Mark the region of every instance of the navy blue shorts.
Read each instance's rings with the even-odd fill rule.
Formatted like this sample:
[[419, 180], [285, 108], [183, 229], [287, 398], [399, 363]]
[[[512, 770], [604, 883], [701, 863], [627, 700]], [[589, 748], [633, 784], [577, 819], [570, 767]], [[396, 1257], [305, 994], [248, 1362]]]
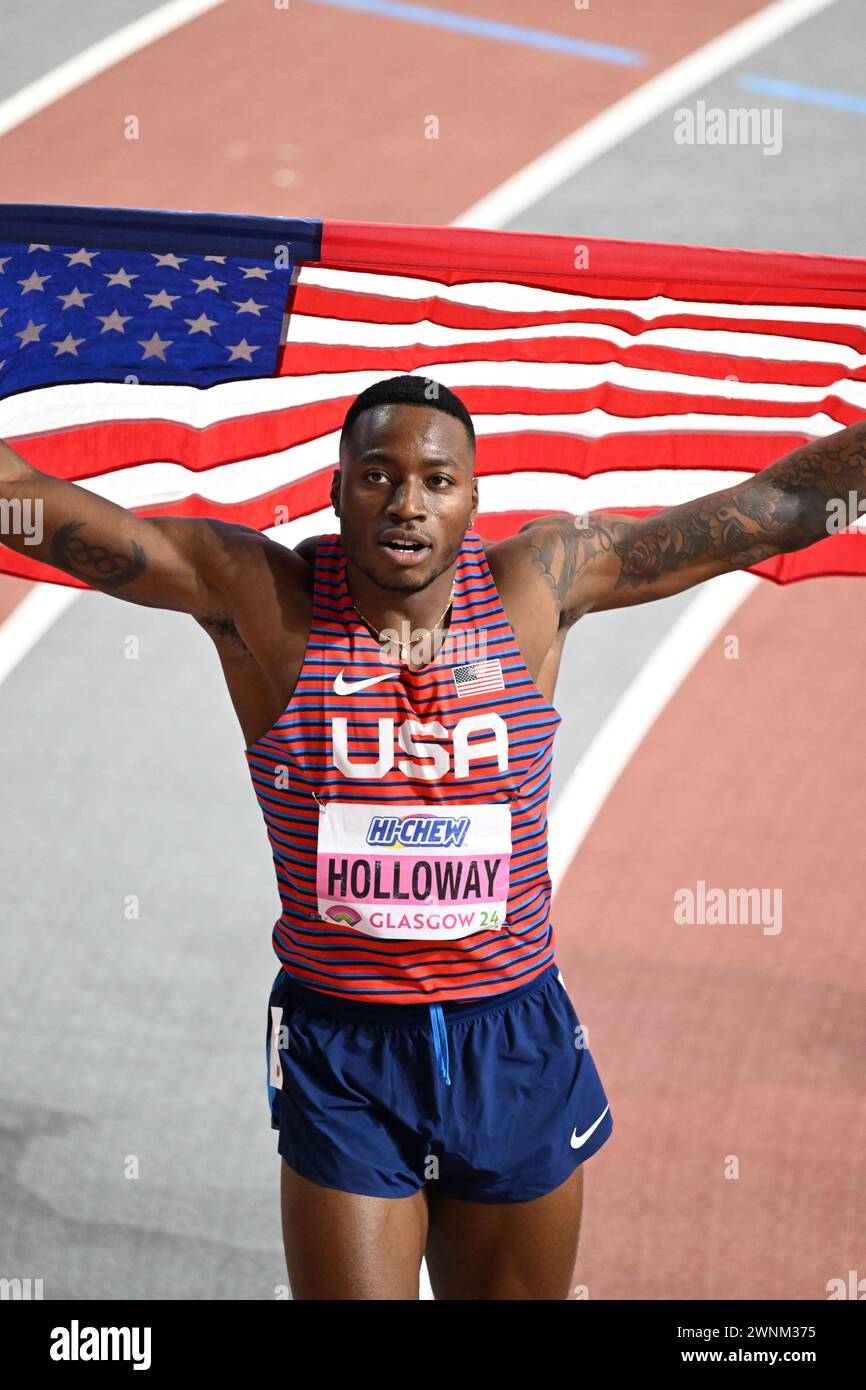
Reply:
[[527, 984], [486, 1000], [427, 1005], [372, 1004], [343, 999], [308, 988], [281, 970], [270, 995], [266, 1050], [271, 1127], [279, 1131], [278, 1151], [294, 1171], [319, 1185], [383, 1198], [410, 1196], [431, 1181], [444, 1196], [475, 1202], [524, 1202], [554, 1190], [611, 1136], [612, 1116], [599, 1075], [556, 964]]

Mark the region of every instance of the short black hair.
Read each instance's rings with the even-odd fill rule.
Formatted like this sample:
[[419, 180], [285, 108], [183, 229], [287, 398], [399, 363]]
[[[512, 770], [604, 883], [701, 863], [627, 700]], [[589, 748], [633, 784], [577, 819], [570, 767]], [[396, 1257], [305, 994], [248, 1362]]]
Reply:
[[405, 404], [425, 406], [443, 411], [460, 419], [464, 426], [473, 454], [475, 449], [475, 432], [470, 413], [460, 398], [448, 388], [428, 377], [412, 375], [401, 375], [375, 383], [359, 394], [349, 407], [343, 423], [340, 439], [340, 446], [350, 434], [355, 421], [363, 411], [380, 405]]

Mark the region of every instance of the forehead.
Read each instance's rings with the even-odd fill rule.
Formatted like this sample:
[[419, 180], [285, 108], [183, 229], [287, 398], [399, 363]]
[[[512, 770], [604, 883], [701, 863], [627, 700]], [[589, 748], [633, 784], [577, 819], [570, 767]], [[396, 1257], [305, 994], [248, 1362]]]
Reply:
[[426, 457], [471, 461], [472, 453], [466, 430], [461, 420], [441, 410], [426, 406], [399, 404], [377, 406], [362, 412], [355, 422], [347, 442], [349, 455], [356, 459], [372, 451], [381, 451], [390, 455], [397, 461], [422, 461]]

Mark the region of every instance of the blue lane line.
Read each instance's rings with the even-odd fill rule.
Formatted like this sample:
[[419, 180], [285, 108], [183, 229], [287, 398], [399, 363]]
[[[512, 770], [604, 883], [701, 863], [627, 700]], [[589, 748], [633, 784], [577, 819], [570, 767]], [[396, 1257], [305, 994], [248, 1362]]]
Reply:
[[787, 97], [792, 100], [818, 105], [822, 105], [860, 114], [866, 114], [866, 97], [858, 96], [834, 90], [817, 88], [801, 84], [763, 77], [756, 75], [746, 75], [740, 78], [741, 84], [750, 90], [773, 96]]
[[485, 38], [551, 50], [598, 61], [627, 66], [645, 65], [648, 57], [639, 51], [587, 40], [576, 39], [550, 32], [492, 21], [468, 15], [439, 10], [428, 6], [399, 3], [395, 0], [307, 0], [307, 3], [319, 4], [471, 34]]

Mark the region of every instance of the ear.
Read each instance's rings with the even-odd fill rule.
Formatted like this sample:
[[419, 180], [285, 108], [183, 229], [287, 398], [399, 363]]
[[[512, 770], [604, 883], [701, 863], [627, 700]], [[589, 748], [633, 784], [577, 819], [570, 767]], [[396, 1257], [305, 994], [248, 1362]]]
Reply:
[[330, 500], [333, 508], [337, 516], [339, 516], [340, 468], [335, 468], [333, 474], [330, 492]]
[[467, 530], [473, 529], [479, 508], [478, 485], [477, 478], [473, 476], [472, 487], [472, 505]]

